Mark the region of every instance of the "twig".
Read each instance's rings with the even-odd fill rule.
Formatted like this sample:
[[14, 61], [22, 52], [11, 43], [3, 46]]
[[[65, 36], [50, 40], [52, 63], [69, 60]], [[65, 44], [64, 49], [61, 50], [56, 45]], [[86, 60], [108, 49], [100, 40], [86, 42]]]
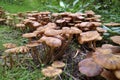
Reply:
[[79, 49], [78, 49], [75, 54], [73, 58], [77, 58], [76, 57], [80, 51]]

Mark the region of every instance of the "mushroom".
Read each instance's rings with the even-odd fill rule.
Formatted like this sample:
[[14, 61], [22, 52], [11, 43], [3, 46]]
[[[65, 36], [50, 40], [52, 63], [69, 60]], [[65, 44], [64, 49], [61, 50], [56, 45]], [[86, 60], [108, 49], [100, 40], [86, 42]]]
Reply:
[[63, 72], [61, 71], [63, 70], [59, 69], [49, 66], [49, 67], [42, 69], [42, 71], [41, 71], [45, 77], [49, 77], [52, 78], [50, 77], [55, 77], [61, 74]]
[[27, 38], [28, 38], [30, 42], [33, 40], [31, 39], [37, 36], [35, 33], [26, 33], [22, 35], [22, 37]]
[[114, 71], [115, 76], [119, 79], [120, 79], [120, 70], [115, 70], [117, 71]]
[[16, 27], [19, 28], [21, 28], [19, 29], [23, 31], [25, 28], [25, 24], [16, 24]]
[[39, 61], [39, 63], [42, 63], [41, 57], [39, 52], [38, 51], [36, 47], [40, 45], [41, 44], [36, 41], [33, 41], [25, 45], [31, 49], [31, 54], [33, 58], [33, 59], [35, 62]]
[[8, 49], [11, 48], [15, 48], [16, 46], [16, 44], [10, 43], [6, 43], [2, 45], [4, 46], [4, 47]]
[[62, 33], [62, 30], [60, 30], [48, 29], [49, 30], [45, 30], [44, 34], [47, 36], [54, 36], [58, 35]]
[[86, 59], [85, 59], [80, 62], [79, 62], [78, 66], [79, 64], [79, 71], [83, 74], [84, 74], [89, 77], [93, 77], [99, 75], [100, 75], [103, 70], [101, 66], [100, 67], [97, 63], [96, 64], [92, 58], [88, 58]]
[[120, 36], [112, 36], [110, 39], [115, 43], [120, 45]]
[[52, 37], [50, 37], [42, 36], [44, 37], [40, 38], [41, 39], [37, 41], [44, 43], [50, 47], [50, 52], [46, 54], [46, 61], [44, 62], [48, 63], [48, 60], [50, 63], [50, 59], [53, 59], [54, 61], [54, 53], [53, 55], [55, 48], [61, 47], [60, 46], [62, 45], [62, 41], [60, 39]]
[[111, 53], [105, 53], [107, 54], [99, 53], [94, 53], [92, 57], [93, 57], [94, 61], [98, 64], [107, 69], [113, 70], [118, 69], [120, 69], [120, 64], [119, 66], [120, 62], [120, 55], [115, 55]]
[[16, 57], [18, 61], [18, 54], [16, 53], [27, 53], [29, 50], [29, 48], [25, 46], [19, 46], [21, 47], [17, 47], [5, 50], [5, 53], [8, 53], [10, 61], [10, 65], [11, 67], [9, 68], [12, 68], [14, 63], [12, 62], [14, 62], [12, 56], [12, 54], [16, 54], [17, 57]]
[[55, 61], [52, 63], [52, 67], [59, 68], [63, 68], [65, 65], [66, 64], [61, 61]]
[[85, 11], [85, 13], [87, 16], [88, 17], [92, 17], [96, 14], [91, 10], [87, 11]]
[[[88, 42], [89, 42], [89, 46], [94, 50], [94, 49], [96, 46], [95, 45], [95, 41], [99, 40], [103, 39], [102, 38], [98, 32], [96, 31], [89, 31], [85, 32], [82, 32], [78, 38], [79, 43], [82, 44]], [[92, 40], [94, 43], [92, 45]]]
[[117, 54], [115, 53], [120, 53], [120, 47], [118, 46], [114, 46], [110, 44], [103, 44], [102, 47], [104, 49], [111, 49], [112, 51], [112, 53]]

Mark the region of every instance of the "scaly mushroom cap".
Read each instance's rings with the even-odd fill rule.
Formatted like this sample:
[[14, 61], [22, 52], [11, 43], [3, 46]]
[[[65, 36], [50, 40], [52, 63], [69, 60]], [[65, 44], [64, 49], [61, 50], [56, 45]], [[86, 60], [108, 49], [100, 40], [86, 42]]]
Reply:
[[9, 49], [4, 52], [8, 53], [25, 53], [29, 51], [29, 48], [25, 46], [19, 46], [21, 47], [17, 47]]
[[98, 53], [100, 54], [93, 54], [93, 56], [92, 56], [95, 62], [103, 67], [107, 69], [113, 70], [118, 69], [120, 69], [120, 56], [119, 55], [115, 55], [111, 53], [104, 54], [100, 53], [102, 54]]
[[65, 65], [66, 64], [60, 61], [55, 61], [52, 63], [52, 67], [59, 68], [63, 68]]
[[96, 63], [94, 61], [92, 58], [89, 58], [85, 59], [80, 62], [79, 63], [79, 71], [83, 74], [84, 74], [89, 77], [93, 77], [99, 75], [102, 71], [104, 69], [100, 68], [102, 67], [100, 66]]
[[114, 73], [117, 78], [120, 79], [120, 70], [115, 70]]
[[59, 30], [49, 29], [47, 30], [43, 33], [47, 36], [53, 36], [58, 35], [62, 33], [62, 30]]
[[49, 67], [42, 69], [42, 72], [44, 76], [49, 77], [54, 77], [61, 74], [62, 72], [62, 70], [61, 69], [57, 69], [53, 67], [49, 66]]
[[103, 43], [102, 48], [107, 49], [111, 49], [112, 51], [112, 53], [120, 53], [120, 47], [118, 46], [114, 46], [110, 44], [104, 44]]
[[11, 48], [15, 48], [16, 46], [16, 44], [10, 43], [6, 43], [2, 45], [4, 46], [4, 47], [8, 49]]
[[39, 40], [37, 41], [40, 42], [45, 42], [48, 46], [56, 48], [54, 47], [60, 47], [62, 45], [62, 41], [60, 39], [52, 37], [48, 37], [44, 36]]
[[78, 38], [79, 43], [82, 44], [85, 42], [87, 42], [95, 40], [101, 40], [102, 38], [98, 32], [96, 31], [89, 31], [85, 32], [82, 32]]
[[22, 37], [26, 38], [30, 38], [38, 36], [37, 35], [33, 33], [26, 33], [22, 35]]
[[112, 36], [110, 39], [115, 43], [120, 45], [120, 36]]

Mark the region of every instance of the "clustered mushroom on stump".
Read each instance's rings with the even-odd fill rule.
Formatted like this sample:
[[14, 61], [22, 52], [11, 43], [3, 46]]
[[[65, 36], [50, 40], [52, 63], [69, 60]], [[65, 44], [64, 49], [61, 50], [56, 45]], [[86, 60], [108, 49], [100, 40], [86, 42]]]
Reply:
[[[70, 43], [73, 39], [74, 38], [78, 39], [78, 43], [79, 41], [80, 45], [83, 45], [87, 43], [89, 47], [90, 48], [94, 50], [96, 49], [95, 41], [101, 40], [102, 39], [101, 35], [103, 34], [101, 33], [107, 32], [99, 26], [103, 25], [102, 24], [100, 18], [101, 17], [100, 15], [96, 15], [93, 11], [89, 10], [91, 11], [87, 11], [84, 13], [72, 13], [68, 12], [60, 13], [42, 12], [33, 11], [24, 13], [20, 13], [12, 15], [13, 17], [11, 17], [17, 19], [19, 18], [20, 20], [15, 26], [20, 29], [24, 32], [27, 32], [24, 30], [28, 30], [28, 32], [23, 34], [22, 37], [30, 39], [29, 40], [28, 45], [29, 43], [34, 44], [39, 44], [34, 46], [29, 46], [32, 52], [31, 53], [35, 61], [46, 64], [53, 62], [55, 60], [61, 59], [64, 54], [64, 52]], [[39, 47], [41, 47], [41, 45], [44, 46], [44, 52], [40, 52]], [[16, 18], [15, 16], [16, 16], [18, 17]]]
[[[83, 74], [84, 74], [89, 77], [93, 77], [99, 75], [100, 75], [108, 80], [120, 80], [120, 46], [114, 46], [110, 44], [103, 44], [102, 47], [97, 48], [96, 47], [95, 52], [92, 53], [92, 55], [85, 59], [79, 62], [79, 71]], [[111, 40], [115, 43], [119, 45], [120, 45], [120, 36], [114, 36], [110, 38], [112, 39]]]

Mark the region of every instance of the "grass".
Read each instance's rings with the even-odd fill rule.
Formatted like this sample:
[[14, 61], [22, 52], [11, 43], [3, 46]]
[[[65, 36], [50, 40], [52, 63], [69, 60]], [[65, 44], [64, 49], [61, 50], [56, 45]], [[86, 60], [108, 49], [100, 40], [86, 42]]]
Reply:
[[21, 12], [30, 11], [36, 10], [40, 10], [41, 9], [40, 5], [41, 6], [37, 0], [32, 1], [34, 0], [25, 0], [24, 3], [25, 4], [18, 4], [20, 5], [17, 4], [7, 3], [0, 1], [0, 6], [4, 7], [2, 8], [11, 13]]
[[11, 28], [7, 26], [0, 26], [0, 51], [3, 51], [4, 50], [4, 46], [3, 48], [2, 44], [12, 42], [10, 43], [14, 43], [18, 45], [23, 45], [25, 41], [26, 40], [21, 37], [21, 32], [19, 31], [14, 30]]
[[14, 67], [14, 68], [10, 70], [6, 70], [4, 71], [3, 67], [0, 66], [0, 80], [47, 80], [42, 78], [44, 78], [39, 69], [35, 69], [34, 71], [31, 71], [27, 69], [24, 67]]

